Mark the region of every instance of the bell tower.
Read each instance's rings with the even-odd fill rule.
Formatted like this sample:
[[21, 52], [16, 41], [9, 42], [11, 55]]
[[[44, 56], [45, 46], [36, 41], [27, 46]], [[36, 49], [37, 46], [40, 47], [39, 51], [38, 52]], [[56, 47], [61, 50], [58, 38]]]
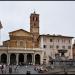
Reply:
[[31, 13], [30, 18], [30, 32], [32, 33], [34, 42], [36, 43], [37, 41], [38, 36], [39, 38], [39, 14], [36, 14], [34, 10], [34, 13]]

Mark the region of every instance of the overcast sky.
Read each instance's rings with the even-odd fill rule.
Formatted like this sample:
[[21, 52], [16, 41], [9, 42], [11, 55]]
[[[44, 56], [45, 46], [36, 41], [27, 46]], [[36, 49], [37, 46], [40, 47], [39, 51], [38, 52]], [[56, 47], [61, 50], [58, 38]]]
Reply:
[[3, 41], [10, 39], [9, 38], [9, 37], [8, 33], [15, 30], [22, 29], [29, 31], [30, 29], [30, 14], [34, 12], [35, 9], [36, 13], [40, 14], [39, 19], [40, 17], [40, 24], [39, 22], [40, 27], [39, 25], [40, 29], [40, 34], [57, 34], [55, 35], [59, 34], [69, 36], [71, 36], [75, 37], [75, 1], [0, 1], [0, 19], [2, 23], [3, 27], [1, 30], [0, 38], [2, 42]]

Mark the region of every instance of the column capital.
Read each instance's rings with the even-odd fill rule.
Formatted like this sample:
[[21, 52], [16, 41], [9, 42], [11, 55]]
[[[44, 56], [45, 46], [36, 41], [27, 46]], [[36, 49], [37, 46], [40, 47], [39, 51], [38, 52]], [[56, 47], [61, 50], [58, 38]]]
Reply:
[[33, 52], [32, 57], [32, 62], [34, 66], [35, 64], [35, 54]]

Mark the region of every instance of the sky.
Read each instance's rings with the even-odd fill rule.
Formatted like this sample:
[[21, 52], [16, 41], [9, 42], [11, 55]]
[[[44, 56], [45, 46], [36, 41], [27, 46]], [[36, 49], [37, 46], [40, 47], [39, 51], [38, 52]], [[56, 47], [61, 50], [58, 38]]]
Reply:
[[0, 31], [0, 39], [1, 43], [0, 41], [1, 45], [3, 41], [11, 39], [9, 37], [9, 32], [14, 31], [19, 29], [23, 29], [29, 31], [30, 31], [30, 14], [34, 12], [35, 11], [38, 15], [39, 13], [39, 17], [40, 21], [39, 24], [40, 30], [40, 34], [54, 34], [58, 35], [61, 34], [59, 35], [70, 36], [75, 37], [75, 1], [0, 1], [0, 19], [3, 27]]

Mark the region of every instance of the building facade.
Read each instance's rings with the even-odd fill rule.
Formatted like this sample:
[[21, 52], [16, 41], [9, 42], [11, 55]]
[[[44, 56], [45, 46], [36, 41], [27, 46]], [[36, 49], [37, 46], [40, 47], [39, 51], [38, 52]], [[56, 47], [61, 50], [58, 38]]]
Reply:
[[75, 61], [75, 40], [72, 46], [73, 58]]
[[58, 35], [54, 35], [56, 34], [52, 35], [46, 34], [48, 35], [40, 35], [39, 40], [39, 44], [40, 48], [42, 48], [46, 51], [47, 59], [47, 63], [49, 61], [49, 57], [52, 57], [50, 58], [55, 59], [56, 55], [59, 54], [59, 56], [64, 56], [68, 58], [68, 59], [72, 59], [73, 58], [72, 53], [72, 39], [73, 37], [66, 36]]
[[[22, 63], [23, 64], [28, 64], [26, 63], [31, 64], [29, 63], [34, 64], [43, 64], [43, 63], [45, 59], [47, 64], [49, 60], [49, 57], [53, 58], [54, 59], [55, 59], [55, 55], [58, 54], [62, 56], [62, 55], [66, 55], [64, 56], [68, 57], [68, 59], [72, 58], [72, 39], [73, 37], [66, 36], [56, 35], [40, 35], [39, 32], [39, 14], [37, 14], [34, 12], [35, 13], [31, 13], [30, 18], [30, 32], [27, 31], [22, 29], [17, 30], [10, 32], [9, 33], [9, 38], [11, 39], [4, 41], [3, 42], [3, 46], [0, 46], [0, 62], [2, 63], [13, 64], [17, 64], [17, 65]], [[66, 51], [65, 53], [60, 53], [60, 51], [62, 51], [63, 49], [63, 52]]]
[[40, 48], [39, 47], [38, 36], [39, 38], [39, 14], [36, 14], [35, 12], [31, 14], [30, 17], [30, 32], [26, 31], [22, 29], [17, 30], [15, 31], [9, 32], [9, 35], [10, 39], [3, 42], [3, 46], [1, 47], [0, 48], [0, 62], [4, 63], [13, 64], [27, 63], [30, 64], [28, 63], [35, 64], [42, 64], [43, 62], [43, 58], [44, 50]]

